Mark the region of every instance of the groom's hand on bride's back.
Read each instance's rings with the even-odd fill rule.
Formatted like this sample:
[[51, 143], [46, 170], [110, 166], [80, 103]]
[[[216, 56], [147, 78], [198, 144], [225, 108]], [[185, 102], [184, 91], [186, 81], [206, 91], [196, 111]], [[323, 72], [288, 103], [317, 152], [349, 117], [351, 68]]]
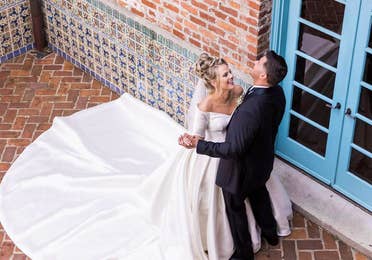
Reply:
[[192, 135], [190, 135], [186, 133], [185, 133], [179, 137], [178, 140], [179, 145], [184, 146], [186, 148], [191, 149], [196, 147], [199, 140], [202, 139], [200, 136]]

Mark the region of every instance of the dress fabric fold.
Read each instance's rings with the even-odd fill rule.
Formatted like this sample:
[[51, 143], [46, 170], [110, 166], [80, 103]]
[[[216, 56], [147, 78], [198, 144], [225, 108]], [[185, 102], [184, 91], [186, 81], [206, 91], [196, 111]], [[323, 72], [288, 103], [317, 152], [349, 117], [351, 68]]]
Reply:
[[[124, 94], [116, 100], [81, 111], [67, 117], [58, 117], [54, 119], [52, 126], [23, 151], [5, 175], [0, 186], [0, 220], [6, 232], [19, 248], [32, 259], [131, 259], [170, 259], [227, 259], [232, 255], [233, 246], [221, 190], [214, 184], [218, 163], [218, 159], [196, 154], [195, 150], [187, 150], [177, 144], [178, 136], [187, 131], [163, 112], [146, 105], [128, 94]], [[291, 211], [280, 209], [283, 225]], [[222, 122], [227, 124], [229, 117], [222, 118], [217, 115], [215, 120]], [[254, 219], [250, 227], [256, 229]], [[259, 231], [254, 233], [259, 241]], [[255, 246], [260, 248], [258, 241]], [[220, 138], [224, 137], [222, 130]]]

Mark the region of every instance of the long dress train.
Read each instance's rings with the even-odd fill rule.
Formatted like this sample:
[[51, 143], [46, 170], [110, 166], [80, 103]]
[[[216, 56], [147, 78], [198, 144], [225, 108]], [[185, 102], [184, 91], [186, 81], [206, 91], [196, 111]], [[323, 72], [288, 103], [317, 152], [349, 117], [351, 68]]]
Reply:
[[[177, 124], [164, 113], [154, 109], [125, 93], [120, 99], [79, 112], [71, 116], [55, 119], [51, 128], [44, 133], [21, 154], [4, 177], [0, 187], [0, 220], [5, 230], [18, 247], [33, 259], [228, 259], [232, 251], [232, 241], [220, 189], [213, 184], [218, 163], [218, 159], [196, 154], [194, 150], [187, 150], [177, 145], [177, 137], [186, 130]], [[259, 230], [255, 225], [249, 216], [250, 228], [257, 231], [252, 233], [259, 237]], [[228, 122], [229, 118], [216, 114], [217, 122]], [[287, 220], [286, 211], [282, 218], [284, 224]]]

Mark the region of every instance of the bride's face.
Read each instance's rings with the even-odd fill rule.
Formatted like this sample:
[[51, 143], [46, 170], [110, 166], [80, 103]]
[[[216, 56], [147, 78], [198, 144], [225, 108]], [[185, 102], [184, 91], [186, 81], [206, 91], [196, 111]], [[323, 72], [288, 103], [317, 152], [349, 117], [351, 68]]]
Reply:
[[215, 85], [217, 85], [217, 89], [231, 89], [234, 87], [233, 84], [233, 76], [228, 66], [224, 64], [221, 64], [223, 65], [219, 65], [216, 69], [217, 75], [217, 82], [220, 83]]

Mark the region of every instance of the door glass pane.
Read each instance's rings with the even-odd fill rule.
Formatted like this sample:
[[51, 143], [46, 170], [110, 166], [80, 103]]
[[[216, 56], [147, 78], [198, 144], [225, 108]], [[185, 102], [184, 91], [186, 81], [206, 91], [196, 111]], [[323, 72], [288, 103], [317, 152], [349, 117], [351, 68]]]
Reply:
[[372, 91], [363, 87], [361, 87], [361, 91], [359, 104], [358, 113], [372, 120]]
[[356, 122], [354, 134], [354, 144], [355, 144], [361, 147], [370, 152], [372, 152], [372, 126], [362, 120], [356, 119]]
[[368, 182], [372, 185], [372, 159], [361, 153], [356, 150], [352, 149], [349, 168], [349, 171]]
[[337, 64], [339, 49], [340, 41], [328, 35], [310, 27], [306, 25], [302, 24], [300, 26], [300, 30], [298, 44], [298, 49], [307, 54], [332, 66], [337, 68]]
[[327, 128], [328, 128], [329, 124], [330, 114], [330, 108], [326, 107], [327, 103], [320, 99], [299, 88], [294, 87], [293, 91], [292, 102], [292, 109], [295, 111]]
[[333, 94], [336, 74], [335, 73], [324, 68], [304, 58], [297, 55], [295, 80], [300, 83], [308, 87], [329, 98], [333, 98]]
[[325, 156], [326, 147], [327, 139], [327, 134], [298, 118], [292, 115], [291, 114], [290, 123], [289, 137], [314, 151], [320, 155]]
[[345, 5], [332, 0], [303, 0], [302, 2], [301, 17], [312, 22], [330, 30], [339, 34], [341, 34]]
[[364, 81], [372, 85], [372, 54], [367, 53], [367, 57], [366, 58], [364, 74], [363, 81]]

